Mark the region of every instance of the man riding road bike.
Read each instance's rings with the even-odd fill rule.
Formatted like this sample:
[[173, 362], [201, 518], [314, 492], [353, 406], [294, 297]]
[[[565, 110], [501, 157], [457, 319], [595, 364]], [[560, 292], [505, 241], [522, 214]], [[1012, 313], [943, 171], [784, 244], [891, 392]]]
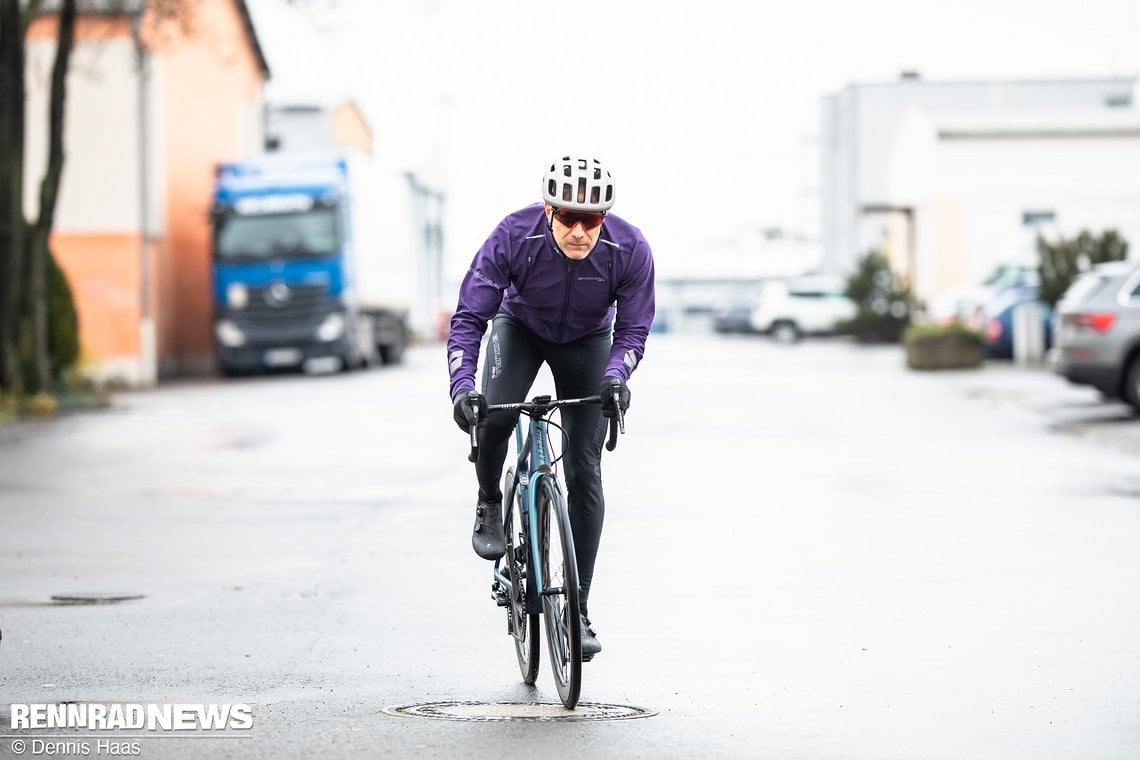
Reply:
[[[614, 202], [614, 182], [608, 169], [597, 159], [569, 155], [553, 161], [543, 176], [541, 202], [506, 215], [477, 252], [462, 283], [447, 344], [454, 421], [465, 433], [477, 424], [481, 455], [475, 465], [478, 489], [472, 544], [479, 557], [494, 561], [503, 555], [501, 476], [518, 413], [483, 417], [475, 410], [485, 404], [523, 402], [543, 363], [549, 366], [559, 398], [576, 398], [600, 394], [604, 404], [572, 406], [562, 411], [562, 424], [568, 439], [564, 455], [567, 499], [580, 581], [583, 656], [592, 656], [602, 650], [588, 619], [588, 602], [605, 510], [600, 461], [607, 417], [616, 415], [612, 392], [616, 387], [623, 412], [631, 400], [627, 382], [641, 360], [655, 310], [654, 262], [650, 248], [639, 229], [609, 212]], [[474, 389], [482, 338], [490, 321], [481, 393]]]

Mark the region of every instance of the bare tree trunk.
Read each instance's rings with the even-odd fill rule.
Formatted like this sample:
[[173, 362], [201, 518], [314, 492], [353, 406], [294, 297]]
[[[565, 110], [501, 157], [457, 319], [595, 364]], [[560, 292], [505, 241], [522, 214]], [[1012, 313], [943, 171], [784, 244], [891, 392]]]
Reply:
[[30, 272], [31, 316], [33, 348], [30, 384], [33, 390], [44, 390], [49, 387], [53, 370], [48, 348], [48, 296], [47, 292], [48, 240], [54, 221], [54, 214], [65, 155], [63, 141], [67, 75], [70, 55], [73, 48], [76, 17], [76, 0], [63, 0], [60, 10], [56, 53], [52, 75], [49, 112], [49, 142], [46, 172], [40, 186], [39, 215], [28, 236], [28, 252]]
[[0, 0], [0, 388], [15, 393], [22, 392], [22, 376], [17, 345], [18, 306], [23, 273], [25, 220], [23, 210], [24, 79], [24, 29], [19, 0]]

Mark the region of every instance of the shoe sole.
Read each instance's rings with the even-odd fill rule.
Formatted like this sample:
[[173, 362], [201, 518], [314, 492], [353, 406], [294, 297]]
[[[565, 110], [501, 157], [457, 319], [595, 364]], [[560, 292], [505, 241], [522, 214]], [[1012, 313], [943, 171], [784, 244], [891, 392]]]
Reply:
[[500, 559], [505, 555], [502, 553], [491, 555], [486, 555], [479, 552], [475, 551], [476, 555], [482, 559], [489, 561], [495, 561]]

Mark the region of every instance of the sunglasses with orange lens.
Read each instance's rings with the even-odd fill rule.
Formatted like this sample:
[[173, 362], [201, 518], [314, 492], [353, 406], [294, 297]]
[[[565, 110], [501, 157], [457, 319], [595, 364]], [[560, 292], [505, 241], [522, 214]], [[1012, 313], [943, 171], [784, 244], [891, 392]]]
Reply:
[[559, 223], [568, 228], [572, 228], [576, 224], [581, 223], [584, 230], [591, 231], [600, 226], [603, 222], [605, 217], [605, 213], [590, 213], [569, 211], [561, 209], [553, 209], [553, 216]]

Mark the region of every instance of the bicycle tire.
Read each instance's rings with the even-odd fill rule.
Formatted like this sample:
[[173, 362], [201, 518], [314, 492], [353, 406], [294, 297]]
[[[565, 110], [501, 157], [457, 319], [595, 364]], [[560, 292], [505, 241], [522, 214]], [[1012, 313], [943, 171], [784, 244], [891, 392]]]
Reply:
[[542, 478], [539, 486], [538, 533], [541, 567], [545, 586], [542, 603], [550, 663], [560, 700], [567, 709], [575, 709], [580, 695], [582, 666], [580, 607], [577, 564], [570, 524], [564, 498], [549, 476]]
[[504, 495], [504, 535], [506, 539], [506, 552], [504, 559], [511, 584], [511, 591], [507, 608], [508, 622], [508, 632], [513, 640], [518, 664], [524, 683], [531, 685], [535, 684], [540, 664], [540, 626], [539, 615], [527, 613], [526, 582], [524, 577], [527, 552], [525, 521], [522, 516], [522, 506], [515, 482], [513, 466], [506, 471], [502, 491]]

